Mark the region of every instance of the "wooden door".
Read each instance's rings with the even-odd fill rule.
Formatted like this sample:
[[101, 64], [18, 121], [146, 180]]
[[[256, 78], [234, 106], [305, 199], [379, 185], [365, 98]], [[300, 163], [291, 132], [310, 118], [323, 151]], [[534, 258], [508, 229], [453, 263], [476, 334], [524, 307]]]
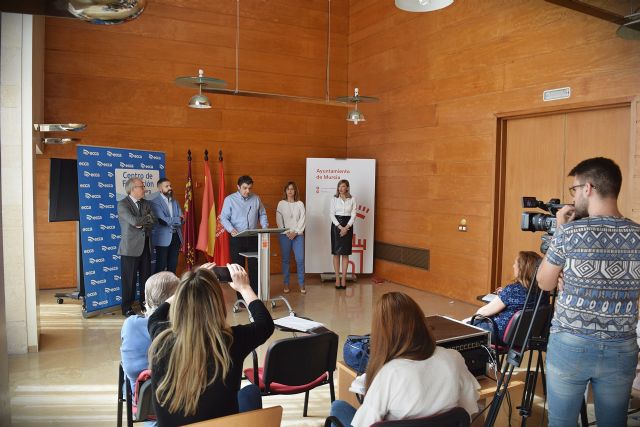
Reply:
[[[508, 283], [513, 277], [512, 264], [519, 250], [539, 251], [542, 232], [526, 232], [520, 230], [521, 215], [524, 210], [521, 206], [521, 196], [533, 196], [546, 202], [553, 198], [560, 198], [562, 203], [572, 203], [568, 188], [573, 179], [566, 176], [579, 161], [596, 156], [610, 157], [621, 167], [624, 179], [629, 179], [630, 131], [630, 111], [628, 105], [608, 108], [531, 117], [508, 119], [506, 125], [504, 159], [505, 163], [504, 188], [504, 204], [502, 228], [502, 244], [496, 259], [500, 261], [498, 272], [499, 285]], [[619, 201], [620, 208], [624, 214], [628, 199], [623, 187]]]

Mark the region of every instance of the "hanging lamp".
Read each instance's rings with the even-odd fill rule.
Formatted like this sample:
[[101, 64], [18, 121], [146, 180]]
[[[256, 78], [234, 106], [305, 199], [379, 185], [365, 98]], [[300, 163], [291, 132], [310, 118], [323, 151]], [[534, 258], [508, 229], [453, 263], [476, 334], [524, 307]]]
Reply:
[[204, 71], [200, 69], [197, 77], [192, 77], [188, 76], [175, 78], [176, 85], [184, 87], [193, 87], [197, 86], [199, 90], [199, 93], [191, 97], [188, 104], [189, 108], [202, 109], [207, 109], [211, 108], [211, 103], [207, 96], [202, 93], [202, 89], [208, 87], [222, 87], [226, 86], [226, 82], [223, 80], [204, 76]]
[[429, 12], [445, 8], [453, 3], [453, 0], [395, 0], [396, 7], [405, 11], [412, 12]]
[[347, 96], [339, 97], [336, 99], [338, 102], [349, 103], [354, 103], [354, 109], [349, 111], [347, 115], [346, 120], [355, 124], [356, 125], [360, 122], [366, 121], [364, 116], [358, 109], [358, 103], [365, 103], [378, 102], [379, 99], [375, 97], [361, 96], [359, 94], [359, 89], [355, 87], [354, 92], [354, 96]]

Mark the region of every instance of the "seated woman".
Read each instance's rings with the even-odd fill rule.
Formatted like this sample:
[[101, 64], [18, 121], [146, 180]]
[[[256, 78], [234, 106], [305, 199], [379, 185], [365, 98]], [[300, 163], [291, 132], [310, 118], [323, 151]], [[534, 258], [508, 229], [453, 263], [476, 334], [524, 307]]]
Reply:
[[221, 284], [210, 269], [215, 265], [211, 263], [183, 275], [175, 295], [157, 309], [150, 317], [148, 327], [153, 340], [149, 353], [154, 391], [154, 406], [159, 426], [178, 426], [233, 414], [246, 410], [259, 409], [261, 405], [259, 389], [254, 385], [246, 386], [239, 393], [243, 360], [255, 348], [264, 343], [273, 332], [274, 325], [269, 312], [250, 287], [249, 278], [245, 270], [237, 264], [228, 265], [232, 280], [231, 287], [239, 293], [246, 302], [254, 320], [251, 324], [230, 327], [226, 319], [227, 314]]
[[[494, 334], [493, 323], [496, 325], [498, 337], [503, 337], [507, 325], [512, 316], [524, 306], [531, 280], [534, 276], [536, 269], [541, 257], [538, 253], [530, 251], [520, 251], [513, 264], [514, 281], [503, 288], [498, 290], [498, 296], [486, 305], [478, 309], [476, 314], [483, 317], [474, 320], [473, 324]], [[548, 298], [543, 298], [542, 303], [548, 303]], [[533, 307], [533, 299], [530, 303], [530, 307]], [[497, 338], [492, 336], [492, 343]]]
[[366, 393], [362, 406], [357, 410], [344, 401], [337, 400], [332, 403], [331, 415], [335, 416], [346, 426], [368, 426], [382, 420], [408, 419], [429, 416], [445, 411], [457, 406], [464, 408], [470, 415], [478, 411], [477, 403], [479, 384], [467, 368], [463, 358], [457, 351], [436, 346], [433, 336], [426, 322], [424, 314], [416, 302], [404, 293], [390, 292], [382, 296], [374, 308], [371, 330], [371, 355], [366, 371]]
[[124, 322], [121, 332], [121, 360], [124, 372], [130, 383], [133, 391], [136, 380], [139, 374], [148, 367], [148, 352], [151, 342], [147, 326], [149, 316], [163, 303], [174, 294], [179, 282], [178, 278], [174, 273], [163, 271], [153, 275], [145, 282], [145, 300], [146, 310], [144, 315], [129, 316]]

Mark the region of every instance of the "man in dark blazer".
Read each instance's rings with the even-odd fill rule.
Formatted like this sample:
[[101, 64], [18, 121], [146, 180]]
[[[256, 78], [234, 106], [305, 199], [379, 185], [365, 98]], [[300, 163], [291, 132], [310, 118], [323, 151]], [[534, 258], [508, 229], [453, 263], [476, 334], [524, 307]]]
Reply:
[[173, 197], [173, 193], [171, 183], [167, 178], [161, 178], [157, 183], [158, 194], [155, 198], [151, 200], [151, 207], [154, 215], [157, 219], [157, 223], [154, 226], [152, 236], [156, 251], [156, 256], [155, 273], [166, 270], [175, 273], [177, 268], [178, 254], [183, 240], [182, 235], [183, 214], [179, 204]]
[[144, 309], [144, 286], [151, 272], [151, 234], [155, 219], [149, 202], [144, 199], [145, 189], [143, 181], [138, 178], [130, 178], [125, 184], [126, 197], [118, 202], [118, 216], [121, 229], [121, 240], [117, 254], [121, 256], [121, 276], [122, 298], [121, 304], [122, 314], [127, 316], [135, 314], [131, 307], [135, 298], [136, 282], [140, 282], [140, 306]]

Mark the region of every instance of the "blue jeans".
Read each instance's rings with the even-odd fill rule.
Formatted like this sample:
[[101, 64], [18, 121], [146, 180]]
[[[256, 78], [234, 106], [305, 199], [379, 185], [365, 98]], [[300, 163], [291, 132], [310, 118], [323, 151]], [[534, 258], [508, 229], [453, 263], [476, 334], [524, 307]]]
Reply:
[[262, 402], [261, 397], [260, 390], [255, 384], [250, 384], [240, 389], [237, 395], [238, 404], [239, 412], [246, 412], [259, 409], [262, 409]]
[[550, 335], [546, 360], [546, 374], [549, 427], [576, 426], [587, 384], [591, 382], [594, 398], [596, 419], [598, 427], [626, 426], [628, 404], [638, 356], [638, 346], [635, 338], [623, 341], [591, 339], [565, 332], [555, 332]]
[[279, 236], [281, 251], [282, 268], [284, 285], [289, 287], [290, 277], [289, 267], [290, 259], [290, 254], [293, 249], [295, 259], [298, 279], [298, 283], [301, 288], [304, 287], [304, 235], [297, 235], [292, 241], [285, 234], [280, 234]]
[[356, 412], [356, 409], [351, 405], [345, 401], [341, 400], [336, 400], [331, 404], [330, 415], [335, 417], [346, 427], [350, 427]]

